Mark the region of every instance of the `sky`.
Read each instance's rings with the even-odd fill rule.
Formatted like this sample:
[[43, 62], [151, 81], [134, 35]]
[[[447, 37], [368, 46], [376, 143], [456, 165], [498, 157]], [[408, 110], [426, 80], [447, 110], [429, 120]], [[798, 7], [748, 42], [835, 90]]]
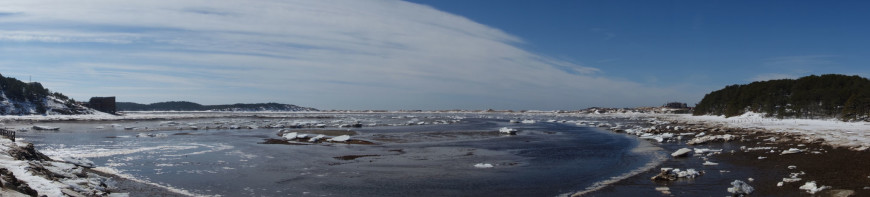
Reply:
[[659, 106], [671, 100], [695, 104], [707, 93], [732, 84], [833, 73], [866, 76], [870, 73], [870, 25], [866, 25], [868, 1], [602, 1], [560, 0], [542, 1], [508, 0], [416, 0], [408, 1], [386, 0], [174, 0], [130, 1], [100, 0], [4, 0], [0, 2], [0, 75], [41, 82], [45, 87], [82, 101], [94, 96], [117, 96], [119, 101], [146, 103], [169, 101], [190, 101], [206, 104], [277, 102], [324, 109], [509, 109], [568, 110], [595, 107]]

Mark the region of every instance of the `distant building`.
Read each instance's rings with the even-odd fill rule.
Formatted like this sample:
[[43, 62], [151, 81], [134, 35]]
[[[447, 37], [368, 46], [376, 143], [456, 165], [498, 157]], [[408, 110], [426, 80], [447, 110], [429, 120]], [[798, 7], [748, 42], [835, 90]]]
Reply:
[[663, 107], [671, 108], [676, 109], [684, 109], [689, 108], [687, 104], [686, 103], [676, 102], [672, 102], [665, 104]]
[[114, 97], [92, 97], [89, 102], [87, 106], [98, 111], [113, 114], [117, 112], [116, 102], [116, 98]]

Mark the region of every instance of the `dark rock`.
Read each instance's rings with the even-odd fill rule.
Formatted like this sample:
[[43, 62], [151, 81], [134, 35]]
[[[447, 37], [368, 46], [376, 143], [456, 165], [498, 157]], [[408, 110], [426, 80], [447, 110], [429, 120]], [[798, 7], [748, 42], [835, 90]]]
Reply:
[[2, 180], [2, 187], [7, 189], [11, 189], [27, 195], [35, 197], [38, 196], [38, 192], [31, 188], [28, 184], [18, 180], [13, 174], [12, 172], [5, 168], [0, 168], [0, 180]]
[[23, 147], [14, 148], [8, 151], [11, 156], [17, 160], [30, 160], [47, 161], [51, 161], [51, 159], [47, 156], [35, 150], [35, 149], [32, 143], [28, 143], [25, 147], [21, 148]]

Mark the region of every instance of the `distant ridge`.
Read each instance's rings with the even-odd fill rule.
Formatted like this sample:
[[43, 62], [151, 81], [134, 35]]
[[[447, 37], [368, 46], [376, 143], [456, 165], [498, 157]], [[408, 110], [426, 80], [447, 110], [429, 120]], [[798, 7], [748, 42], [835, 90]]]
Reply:
[[319, 111], [318, 109], [288, 104], [270, 103], [240, 104], [220, 105], [202, 105], [197, 103], [185, 101], [172, 101], [168, 102], [163, 102], [148, 104], [143, 104], [128, 102], [117, 102], [117, 107], [119, 111], [234, 111], [245, 112], [268, 111]]
[[39, 82], [33, 82], [27, 83], [13, 78], [0, 75], [0, 115], [68, 115], [91, 114], [95, 113], [96, 111], [78, 104], [75, 100], [71, 99], [60, 93], [51, 91], [45, 88]]

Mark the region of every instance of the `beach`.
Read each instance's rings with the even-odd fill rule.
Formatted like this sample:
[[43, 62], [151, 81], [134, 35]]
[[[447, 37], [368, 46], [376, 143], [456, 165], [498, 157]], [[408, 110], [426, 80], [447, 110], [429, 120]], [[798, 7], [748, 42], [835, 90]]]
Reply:
[[[823, 121], [778, 120], [747, 116], [733, 118], [645, 113], [377, 113], [369, 114], [337, 113], [246, 114], [220, 113], [191, 113], [148, 113], [124, 117], [41, 117], [37, 120], [22, 121], [20, 117], [5, 124], [14, 128], [37, 124], [61, 128], [61, 131], [30, 131], [19, 135], [23, 140], [35, 142], [39, 150], [51, 156], [70, 155], [87, 158], [96, 163], [98, 174], [117, 180], [113, 191], [134, 196], [167, 195], [171, 196], [226, 195], [273, 195], [306, 194], [339, 195], [349, 193], [395, 196], [411, 194], [422, 190], [431, 195], [447, 194], [469, 196], [491, 193], [506, 195], [583, 196], [629, 196], [658, 194], [664, 196], [711, 196], [732, 195], [727, 190], [736, 179], [752, 186], [752, 196], [790, 196], [811, 195], [804, 185], [813, 180], [817, 195], [828, 196], [869, 195], [870, 173], [864, 166], [870, 158], [861, 141], [841, 144], [838, 140], [861, 130], [849, 124]], [[313, 145], [306, 140], [285, 141], [280, 138], [291, 132], [305, 134], [347, 135], [361, 143], [336, 144], [332, 141]], [[669, 180], [650, 180], [665, 168], [698, 171], [697, 175]], [[250, 176], [242, 187], [226, 190], [202, 185], [201, 180], [211, 180], [220, 185], [232, 184], [236, 180], [224, 179], [231, 174]], [[813, 137], [813, 129], [826, 125], [841, 132]], [[497, 129], [508, 126], [520, 130], [517, 136], [499, 135]], [[417, 176], [375, 173], [396, 170], [414, 172]], [[683, 147], [691, 150], [685, 157], [676, 157], [669, 155]], [[601, 149], [608, 141], [619, 142], [617, 146]], [[270, 128], [279, 124], [294, 125], [289, 129]], [[396, 187], [398, 182], [409, 189], [389, 190], [382, 189]], [[262, 174], [264, 167], [283, 170]], [[462, 192], [471, 187], [478, 188], [478, 192]], [[266, 175], [290, 173], [294, 177]], [[353, 124], [367, 125], [353, 129]], [[778, 132], [773, 127], [792, 132]], [[73, 144], [67, 139], [80, 139]], [[272, 165], [279, 161], [288, 165]], [[362, 183], [378, 185], [363, 187]]]

